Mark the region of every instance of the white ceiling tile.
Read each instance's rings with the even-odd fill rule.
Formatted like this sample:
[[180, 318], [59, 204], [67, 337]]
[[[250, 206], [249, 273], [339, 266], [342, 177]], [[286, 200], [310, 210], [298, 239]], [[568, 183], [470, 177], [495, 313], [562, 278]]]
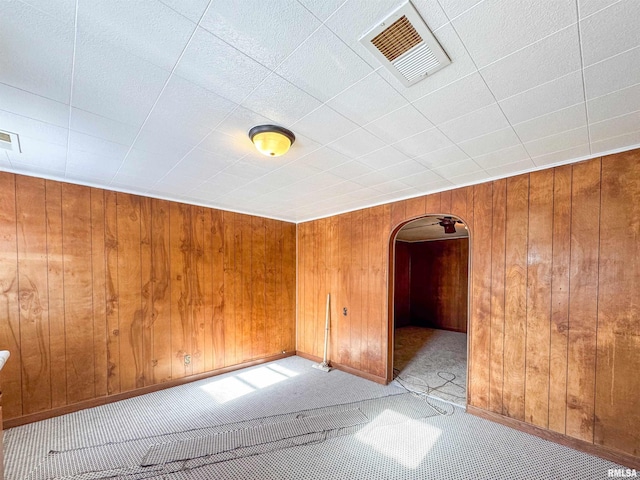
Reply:
[[527, 142], [551, 135], [557, 132], [561, 132], [574, 129], [586, 125], [586, 115], [584, 102], [575, 105], [513, 125], [514, 129], [522, 141]]
[[71, 131], [69, 135], [69, 150], [73, 150], [77, 152], [94, 153], [101, 156], [110, 158], [119, 163], [123, 160], [129, 150], [129, 146], [124, 145], [112, 142], [99, 138], [87, 135], [79, 132]]
[[61, 179], [64, 177], [64, 166], [58, 163], [54, 164], [34, 161], [33, 163], [22, 163], [16, 160], [12, 153], [9, 153], [9, 157], [11, 161], [11, 172], [33, 176]]
[[371, 187], [388, 181], [388, 178], [383, 174], [378, 171], [373, 171], [373, 172], [363, 175], [353, 179], [353, 183], [354, 182], [365, 187]]
[[461, 150], [458, 146], [454, 145], [443, 149], [428, 153], [424, 155], [415, 158], [415, 160], [428, 168], [432, 168], [462, 161], [469, 158], [467, 154]]
[[511, 124], [516, 124], [580, 103], [584, 102], [584, 98], [581, 72], [577, 71], [570, 74], [500, 101], [499, 103]]
[[509, 126], [508, 122], [497, 103], [494, 103], [488, 106], [461, 117], [442, 124], [439, 127], [453, 142], [462, 142], [469, 139], [481, 136], [486, 134]]
[[585, 68], [584, 70], [585, 84], [587, 99], [592, 99], [636, 84], [640, 78], [640, 48], [636, 48]]
[[135, 176], [118, 173], [109, 185], [113, 187], [130, 191], [137, 191], [149, 189], [153, 187], [155, 183], [155, 179], [151, 176], [137, 175]]
[[480, 70], [489, 87], [498, 100], [501, 100], [578, 70], [581, 68], [580, 51], [577, 26], [573, 25], [492, 64]]
[[174, 171], [179, 174], [189, 177], [199, 178], [203, 180], [211, 177], [219, 173], [234, 162], [234, 159], [197, 148], [187, 154], [177, 166]]
[[0, 18], [2, 18], [2, 27], [0, 31], [0, 43], [2, 50], [0, 57], [0, 82], [63, 103], [68, 103], [70, 94], [74, 31], [72, 23], [63, 23], [22, 2], [11, 0], [0, 3]]
[[171, 133], [173, 137], [187, 139], [194, 144], [218, 126], [237, 105], [232, 102], [188, 81], [176, 76], [172, 76], [159, 98], [145, 125], [145, 129], [149, 130], [153, 124]]
[[452, 146], [452, 142], [439, 130], [435, 128], [417, 134], [402, 140], [394, 144], [393, 146], [410, 157], [417, 157], [447, 147]]
[[0, 152], [0, 168], [11, 169], [11, 165], [7, 152]]
[[400, 181], [396, 180], [388, 181], [378, 184], [372, 187], [375, 190], [381, 193], [394, 193], [402, 191], [407, 189], [408, 185]]
[[356, 160], [353, 160], [337, 166], [329, 170], [329, 172], [342, 178], [347, 179], [352, 179], [370, 173], [374, 171], [374, 169]]
[[457, 81], [418, 100], [413, 103], [415, 107], [425, 115], [427, 119], [437, 125], [461, 116], [478, 109], [494, 103], [495, 99], [482, 78], [478, 73], [474, 73]]
[[455, 27], [477, 65], [481, 68], [569, 25], [576, 22], [576, 7], [574, 2], [566, 0], [549, 2], [545, 1], [535, 2], [528, 0], [486, 0], [452, 21]]
[[592, 15], [598, 11], [608, 7], [612, 5], [617, 0], [578, 0], [578, 6], [579, 10], [580, 18], [584, 18], [588, 16]]
[[168, 159], [171, 158], [175, 164], [193, 148], [197, 145], [198, 140], [194, 141], [192, 136], [175, 131], [160, 123], [148, 122], [143, 128], [132, 146], [134, 149], [155, 153]]
[[409, 87], [404, 86], [395, 76], [386, 69], [382, 68], [377, 72], [403, 95], [407, 100], [414, 101], [449, 84], [469, 75], [477, 70], [471, 58], [451, 25], [447, 24], [434, 33], [434, 35], [450, 58], [452, 63], [445, 68], [436, 72], [432, 75]]
[[479, 183], [486, 179], [487, 175], [485, 171], [481, 170], [476, 172], [467, 173], [454, 177], [448, 179], [452, 184], [457, 185], [463, 185]]
[[139, 130], [139, 126], [125, 124], [111, 119], [75, 108], [71, 108], [71, 129], [75, 131], [117, 143], [128, 145], [132, 144]]
[[270, 73], [268, 69], [202, 28], [198, 28], [192, 40], [180, 61], [175, 71], [176, 74], [200, 86], [226, 98], [236, 103], [240, 103]]
[[432, 168], [433, 171], [444, 178], [448, 179], [462, 175], [480, 172], [484, 171], [476, 162], [471, 159], [466, 159], [462, 161]]
[[579, 145], [565, 150], [554, 152], [537, 157], [532, 157], [533, 162], [538, 166], [544, 166], [581, 158], [585, 158], [590, 155], [589, 145]]
[[589, 143], [588, 133], [586, 127], [581, 127], [576, 129], [556, 134], [551, 136], [525, 143], [524, 145], [530, 155], [533, 158], [559, 151], [563, 151], [572, 148]]
[[328, 105], [356, 123], [363, 125], [375, 120], [391, 111], [407, 105], [407, 100], [402, 96], [375, 72], [374, 72], [352, 86], [328, 102]]
[[304, 116], [319, 107], [322, 103], [286, 80], [273, 73], [262, 82], [244, 101], [242, 106], [260, 114], [287, 128]]
[[134, 148], [128, 154], [117, 173], [126, 176], [131, 177], [148, 175], [154, 182], [157, 181], [169, 172], [177, 163], [179, 159], [174, 155], [170, 153], [160, 154], [156, 152]]
[[390, 113], [364, 126], [364, 128], [383, 140], [389, 143], [393, 143], [426, 130], [433, 128], [433, 124], [426, 119], [413, 105], [409, 104]]
[[354, 158], [360, 157], [381, 148], [385, 145], [385, 143], [364, 129], [360, 128], [352, 132], [329, 144], [331, 148], [349, 157]]
[[610, 118], [640, 110], [640, 83], [630, 87], [602, 96], [589, 100], [587, 104], [589, 115], [590, 122], [597, 122]]
[[297, 0], [320, 20], [324, 22], [327, 18], [337, 10], [347, 0]]
[[319, 143], [324, 144], [331, 142], [340, 137], [356, 130], [358, 126], [338, 113], [324, 105], [312, 112], [294, 124], [290, 128], [294, 133], [298, 132]]
[[21, 141], [24, 136], [40, 141], [63, 146], [67, 144], [68, 129], [66, 128], [36, 120], [0, 110], [0, 130], [3, 130], [18, 134]]
[[269, 68], [274, 69], [310, 35], [322, 23], [305, 8], [295, 0], [271, 0], [267, 2], [238, 2], [234, 0], [217, 0], [202, 19], [201, 26], [211, 32], [224, 41], [233, 45], [241, 51]]
[[240, 160], [226, 168], [223, 172], [248, 180], [254, 180], [268, 173], [270, 169], [267, 166], [244, 160]]
[[37, 95], [0, 83], [0, 109], [9, 112], [62, 127], [68, 127], [69, 119], [69, 106], [65, 104]]
[[632, 113], [613, 118], [599, 122], [590, 124], [590, 136], [592, 143], [616, 136], [628, 134], [636, 132], [640, 132], [640, 110]]
[[74, 180], [102, 184], [105, 178], [112, 178], [116, 173], [121, 163], [122, 157], [111, 155], [104, 155], [91, 151], [87, 151], [77, 150], [70, 148], [67, 155], [66, 174], [66, 178]]
[[197, 23], [210, 2], [209, 0], [159, 0], [164, 4], [186, 17], [190, 20]]
[[481, 167], [486, 170], [498, 168], [508, 164], [525, 162], [526, 160], [530, 163], [530, 157], [522, 144], [519, 144], [514, 146], [488, 153], [488, 154], [477, 156], [472, 159]]
[[521, 143], [511, 126], [461, 143], [460, 142], [459, 147], [470, 156], [474, 158], [482, 155], [516, 145]]
[[407, 161], [409, 157], [391, 146], [386, 146], [359, 158], [358, 161], [374, 169], [381, 169]]
[[640, 131], [636, 131], [634, 132], [620, 135], [592, 143], [592, 154], [607, 152], [614, 150], [626, 148], [638, 148], [640, 145]]
[[75, 18], [77, 0], [57, 0], [53, 2], [50, 0], [21, 0], [21, 1], [57, 19], [62, 22], [73, 24]]
[[[350, 0], [343, 5], [338, 12], [327, 21], [326, 25], [342, 39], [347, 45], [372, 66], [377, 67], [379, 63], [364, 46], [360, 44], [359, 38], [376, 26], [399, 6], [402, 2], [391, 2], [387, 0]], [[436, 30], [447, 22], [446, 16], [436, 1], [424, 0], [414, 0], [413, 4], [431, 30]]]
[[410, 159], [387, 167], [379, 169], [379, 173], [386, 175], [388, 179], [400, 179], [406, 177], [423, 173], [428, 170], [425, 166], [415, 161]]
[[515, 175], [519, 173], [523, 173], [535, 167], [534, 163], [529, 159], [490, 168], [486, 168], [485, 171], [492, 177], [498, 177]]
[[427, 170], [427, 171], [407, 177], [402, 179], [403, 182], [410, 186], [427, 190], [432, 189], [434, 190], [451, 186], [451, 182], [441, 177], [433, 171]]
[[216, 130], [227, 135], [238, 138], [243, 140], [248, 138], [248, 132], [252, 127], [257, 125], [273, 123], [272, 120], [240, 106], [231, 112], [218, 126]]
[[127, 0], [79, 0], [77, 17], [78, 32], [93, 36], [101, 42], [107, 43], [167, 70], [172, 70], [197, 25], [160, 2], [131, 2]]
[[76, 50], [76, 59], [74, 73], [73, 106], [94, 113], [126, 123], [139, 124], [145, 119], [169, 76], [169, 72], [105, 43], [98, 42], [87, 36], [79, 35]]
[[225, 158], [229, 160], [237, 160], [246, 155], [254, 148], [249, 139], [248, 136], [236, 137], [230, 136], [217, 131], [213, 131], [198, 145], [198, 148], [208, 151]]
[[339, 165], [349, 162], [350, 158], [328, 147], [322, 147], [312, 152], [297, 160], [296, 164], [307, 165], [316, 168], [320, 171], [324, 170], [328, 170]]
[[638, 27], [638, 20], [640, 16], [640, 3], [636, 0], [623, 0], [581, 21], [580, 28], [584, 65], [588, 66], [640, 45], [640, 31]]
[[468, 10], [473, 8], [484, 0], [438, 0], [440, 4], [446, 13], [449, 18], [452, 19], [462, 14]]
[[312, 35], [289, 57], [277, 68], [276, 72], [308, 93], [322, 101], [328, 100], [355, 83], [371, 72], [371, 68], [328, 29], [323, 26]]
[[33, 166], [33, 172], [38, 172], [39, 168], [43, 169], [43, 173], [50, 175], [59, 174], [63, 177], [66, 161], [66, 154], [67, 150], [66, 145], [60, 145], [48, 142], [35, 138], [24, 135], [20, 137], [21, 153], [13, 151], [8, 151], [7, 153], [14, 168], [18, 168], [18, 164]]
[[283, 160], [285, 163], [302, 157], [309, 154], [314, 151], [320, 148], [320, 144], [301, 134], [297, 132], [294, 132], [296, 139], [294, 143], [289, 150]]

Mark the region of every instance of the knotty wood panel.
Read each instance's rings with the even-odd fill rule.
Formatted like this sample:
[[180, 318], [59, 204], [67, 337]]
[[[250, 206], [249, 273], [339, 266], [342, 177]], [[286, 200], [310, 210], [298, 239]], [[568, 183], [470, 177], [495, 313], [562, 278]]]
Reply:
[[525, 384], [525, 421], [544, 428], [548, 428], [549, 394], [549, 357], [551, 302], [551, 277], [553, 229], [548, 227], [553, 224], [553, 170], [543, 170], [530, 175], [527, 275], [526, 359]]
[[[393, 336], [388, 330], [390, 317], [388, 268], [391, 239], [388, 233], [420, 213], [422, 203], [426, 213], [450, 214], [461, 217], [471, 228], [471, 277], [470, 340], [472, 346], [469, 380], [470, 404], [517, 420], [638, 457], [640, 422], [637, 405], [640, 308], [639, 261], [640, 152], [635, 151], [468, 187], [328, 218], [333, 228], [314, 229], [318, 221], [298, 224], [298, 231], [327, 236], [315, 242], [329, 252], [328, 270], [333, 297], [340, 303], [333, 305], [331, 341], [334, 363], [359, 370], [368, 377], [384, 381], [390, 379], [390, 347]], [[320, 339], [306, 334], [315, 331], [322, 307], [306, 301], [316, 285], [314, 275], [327, 275], [313, 266], [321, 252], [302, 241], [298, 245], [299, 351], [311, 354], [320, 351]], [[371, 221], [373, 211], [382, 212], [385, 233], [377, 236]], [[383, 329], [379, 352], [383, 369], [378, 369], [371, 350], [380, 334], [377, 324]], [[353, 238], [363, 234], [364, 241], [356, 244], [369, 254], [354, 260]], [[350, 281], [358, 262], [366, 262], [360, 282]], [[359, 315], [364, 322], [354, 330], [347, 322]], [[385, 272], [382, 283], [372, 277], [371, 272]], [[349, 317], [342, 317], [342, 306], [349, 306]], [[371, 312], [383, 312], [381, 324]], [[359, 305], [352, 300], [359, 297], [367, 300]], [[366, 343], [369, 350], [358, 358]]]
[[595, 443], [640, 456], [640, 412], [638, 408], [638, 393], [640, 389], [640, 359], [638, 355], [640, 351], [640, 303], [639, 299], [640, 285], [640, 203], [637, 195], [640, 190], [640, 152], [636, 151], [618, 155], [618, 160], [605, 157], [602, 163], [602, 179], [598, 303], [595, 416]]
[[600, 192], [601, 163], [596, 161], [574, 165], [572, 179], [571, 242], [568, 356], [567, 401], [566, 434], [593, 443], [594, 404], [596, 353], [599, 247], [600, 197], [593, 192]]
[[[12, 354], [1, 375], [5, 420], [33, 414], [46, 414], [74, 404], [140, 389], [194, 374], [231, 367], [244, 360], [256, 360], [295, 350], [295, 225], [283, 222], [0, 172], [0, 344]], [[192, 362], [185, 366], [184, 355], [190, 355]], [[235, 232], [240, 235], [238, 244], [234, 242]]]

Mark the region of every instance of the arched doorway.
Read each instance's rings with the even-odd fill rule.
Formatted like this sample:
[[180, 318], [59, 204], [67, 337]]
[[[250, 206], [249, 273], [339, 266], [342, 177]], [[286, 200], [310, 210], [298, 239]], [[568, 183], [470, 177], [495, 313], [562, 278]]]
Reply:
[[390, 240], [389, 315], [389, 380], [395, 380], [410, 390], [425, 394], [466, 408], [467, 399], [468, 341], [467, 337], [469, 289], [470, 247], [468, 227], [459, 217], [448, 215], [429, 215], [408, 221], [393, 233]]

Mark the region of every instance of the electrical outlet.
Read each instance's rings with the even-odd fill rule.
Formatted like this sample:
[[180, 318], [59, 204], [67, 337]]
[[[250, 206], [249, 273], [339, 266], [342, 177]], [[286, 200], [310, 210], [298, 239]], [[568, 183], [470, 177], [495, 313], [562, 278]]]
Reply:
[[184, 363], [185, 365], [189, 365], [191, 362], [191, 355], [186, 354], [185, 356], [184, 354]]

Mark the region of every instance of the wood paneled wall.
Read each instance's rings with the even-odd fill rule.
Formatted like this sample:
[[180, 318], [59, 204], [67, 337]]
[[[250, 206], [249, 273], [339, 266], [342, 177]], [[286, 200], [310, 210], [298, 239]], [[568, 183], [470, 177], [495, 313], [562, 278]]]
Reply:
[[396, 241], [395, 247], [394, 270], [394, 299], [393, 303], [394, 313], [394, 326], [397, 328], [408, 326], [412, 324], [411, 307], [412, 306], [411, 299], [411, 256], [410, 243], [406, 242]]
[[[428, 214], [453, 214], [471, 226], [469, 405], [635, 457], [640, 457], [640, 354], [640, 156], [638, 150], [362, 210], [298, 225], [298, 350], [318, 357], [322, 354], [323, 296], [332, 293], [331, 360], [383, 381], [390, 374], [387, 274], [391, 233], [408, 220]], [[342, 316], [342, 307], [348, 307], [348, 316]]]
[[[468, 265], [469, 261], [468, 248], [469, 243], [468, 238], [409, 243], [411, 270], [410, 278], [411, 290], [410, 316], [412, 325], [463, 332], [467, 332], [468, 298]], [[397, 247], [403, 242], [396, 242], [396, 259], [397, 261]], [[397, 274], [399, 266], [396, 261], [395, 268]], [[398, 326], [396, 318], [394, 323]]]
[[106, 397], [295, 350], [295, 224], [0, 172], [0, 346], [11, 351], [11, 358], [1, 373], [5, 420], [102, 397]]

